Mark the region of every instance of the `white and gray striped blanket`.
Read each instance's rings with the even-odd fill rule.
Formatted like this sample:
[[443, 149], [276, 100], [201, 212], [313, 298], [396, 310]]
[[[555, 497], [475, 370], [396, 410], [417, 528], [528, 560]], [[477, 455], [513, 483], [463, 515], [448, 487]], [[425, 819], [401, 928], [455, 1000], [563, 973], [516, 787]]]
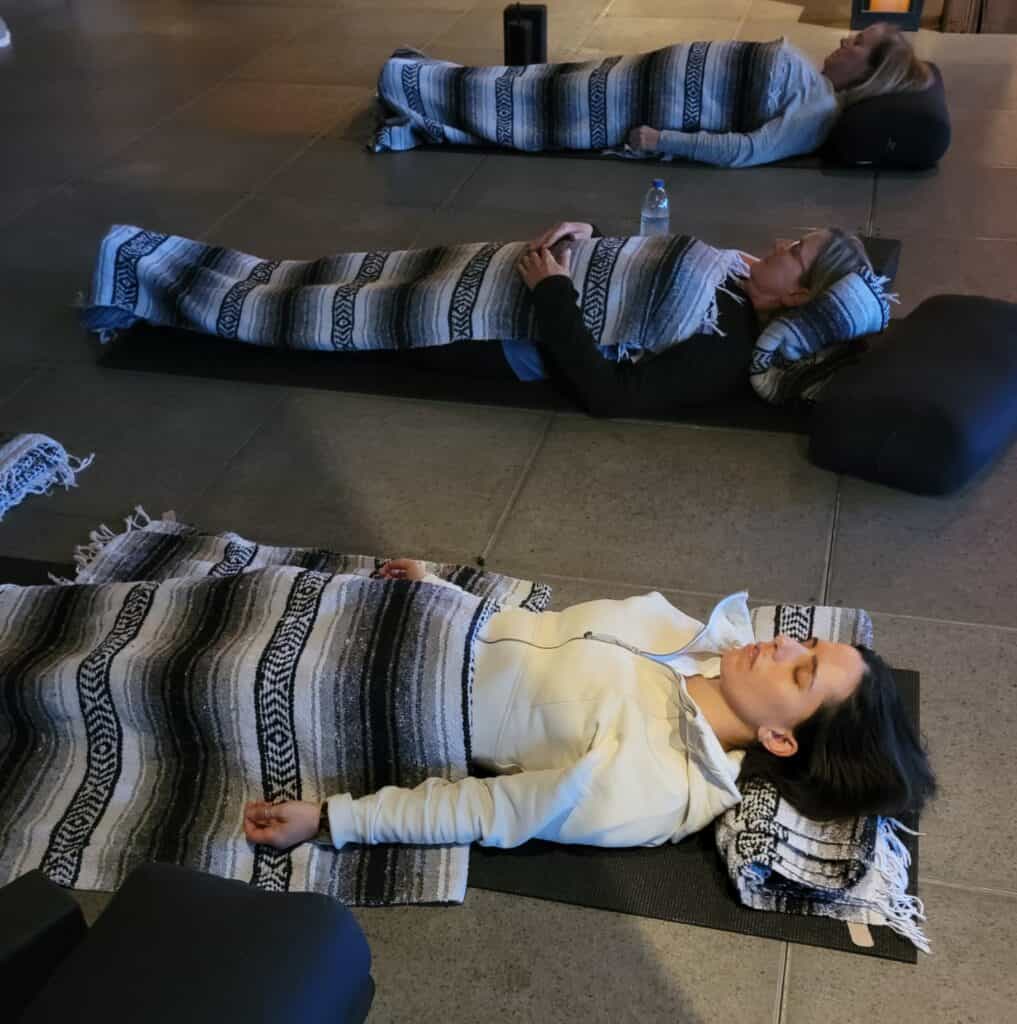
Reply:
[[62, 486], [66, 489], [76, 485], [76, 475], [91, 464], [93, 457], [79, 458], [69, 455], [60, 443], [45, 435], [29, 433], [0, 433], [0, 521], [9, 509], [17, 505], [30, 494], [48, 494], [56, 486]]
[[623, 146], [628, 131], [638, 125], [689, 132], [749, 132], [758, 128], [782, 110], [781, 40], [765, 43], [735, 42], [686, 42], [644, 54], [610, 57], [586, 62], [514, 66], [467, 67], [427, 57], [414, 50], [399, 50], [384, 64], [377, 89], [385, 114], [370, 143], [373, 151], [405, 150], [424, 144], [494, 145], [525, 151], [606, 149]]
[[[332, 351], [421, 348], [472, 339], [480, 341], [539, 341], [531, 297], [515, 268], [527, 242], [479, 243], [414, 250], [349, 253], [311, 261], [265, 260], [236, 251], [129, 226], [115, 226], [101, 243], [90, 305], [82, 314], [85, 325], [105, 337], [142, 321], [271, 347]], [[718, 287], [747, 270], [741, 252], [717, 249], [688, 236], [596, 238], [573, 246], [571, 277], [578, 290], [584, 320], [606, 358], [618, 358], [662, 350], [689, 337], [716, 329]]]
[[[362, 795], [386, 785], [415, 786], [430, 776], [459, 779], [469, 773], [473, 638], [496, 603], [462, 590], [277, 564], [258, 569], [236, 552], [243, 542], [229, 534], [216, 542], [176, 523], [165, 529], [134, 528], [120, 539], [97, 537], [80, 560], [92, 578], [112, 578], [122, 571], [152, 572], [153, 580], [40, 587], [0, 586], [0, 885], [36, 866], [62, 884], [85, 889], [115, 889], [135, 864], [152, 859], [181, 863], [267, 888], [324, 891], [352, 905], [458, 901], [464, 898], [468, 863], [466, 847], [349, 847], [337, 852], [305, 844], [285, 854], [248, 844], [242, 832], [242, 809], [248, 799], [319, 799], [338, 791]], [[535, 588], [503, 577], [488, 586], [478, 577], [473, 589], [522, 599]], [[305, 549], [259, 549], [265, 562], [294, 551], [298, 561], [328, 564]], [[179, 570], [195, 576], [168, 578]]]
[[[929, 944], [920, 924], [925, 915], [920, 899], [907, 893], [910, 855], [896, 832], [905, 827], [892, 818], [864, 817], [819, 822], [805, 817], [780, 796], [773, 784], [755, 779], [741, 782], [742, 802], [718, 818], [715, 828], [717, 846], [743, 904], [754, 909], [830, 917], [866, 925], [888, 926], [928, 953]], [[865, 610], [825, 606], [784, 605], [755, 608], [752, 614], [754, 636], [763, 641], [781, 634], [800, 640], [816, 637], [842, 643], [872, 645], [873, 626]]]

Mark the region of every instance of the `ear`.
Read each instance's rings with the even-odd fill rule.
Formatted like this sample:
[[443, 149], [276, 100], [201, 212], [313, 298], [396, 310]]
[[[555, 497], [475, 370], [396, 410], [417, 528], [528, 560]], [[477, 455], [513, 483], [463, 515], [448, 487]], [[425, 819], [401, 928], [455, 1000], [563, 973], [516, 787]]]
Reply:
[[769, 753], [779, 757], [791, 757], [797, 752], [798, 744], [792, 733], [788, 731], [761, 726], [757, 733], [757, 738], [761, 745], [765, 747]]
[[787, 293], [781, 298], [781, 306], [788, 308], [792, 308], [800, 306], [808, 302], [811, 296], [808, 290], [804, 288], [797, 288]]

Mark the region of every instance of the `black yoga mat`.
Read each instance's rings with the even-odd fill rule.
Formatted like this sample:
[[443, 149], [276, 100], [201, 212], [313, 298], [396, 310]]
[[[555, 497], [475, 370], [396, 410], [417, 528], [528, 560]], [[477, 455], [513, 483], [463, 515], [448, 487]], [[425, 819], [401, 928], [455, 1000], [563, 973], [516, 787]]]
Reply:
[[[534, 840], [510, 851], [476, 847], [471, 851], [469, 885], [473, 887], [810, 945], [915, 964], [918, 952], [912, 944], [886, 927], [872, 927], [873, 947], [857, 947], [849, 937], [846, 922], [826, 918], [753, 910], [742, 905], [716, 848], [712, 826], [677, 844], [651, 848], [615, 849], [558, 845]], [[918, 721], [919, 673], [894, 669], [895, 677], [908, 710]], [[909, 891], [914, 893], [918, 872], [917, 837], [901, 834], [912, 857]], [[905, 818], [905, 823], [914, 829], [916, 823]]]
[[[530, 382], [450, 373], [409, 365], [399, 352], [330, 353], [269, 349], [185, 331], [141, 325], [121, 335], [103, 349], [98, 362], [105, 367], [330, 390], [444, 401], [468, 402], [546, 410], [578, 410], [578, 406], [546, 381]], [[719, 426], [803, 434], [809, 433], [809, 414], [800, 408], [769, 406], [757, 397], [747, 381], [741, 393], [709, 404], [676, 409], [673, 415], [654, 418], [704, 426]], [[897, 273], [901, 249], [899, 240], [867, 237], [863, 240], [876, 271], [892, 279]]]
[[[526, 382], [510, 379], [469, 377], [409, 366], [399, 352], [312, 352], [269, 349], [180, 330], [139, 325], [110, 343], [98, 358], [101, 366], [134, 371], [146, 371], [358, 393], [365, 393], [443, 401], [466, 402], [547, 410], [575, 410], [579, 407], [545, 381]], [[801, 411], [767, 405], [754, 394], [746, 380], [744, 393], [718, 402], [677, 410], [668, 420], [707, 426], [724, 426], [782, 432], [807, 433], [808, 417]]]

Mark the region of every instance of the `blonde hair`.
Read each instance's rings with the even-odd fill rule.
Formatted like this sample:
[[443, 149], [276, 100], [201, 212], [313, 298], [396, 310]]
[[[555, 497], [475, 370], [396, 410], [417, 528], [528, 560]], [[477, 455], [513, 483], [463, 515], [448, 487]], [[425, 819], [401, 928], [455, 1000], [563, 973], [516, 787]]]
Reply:
[[859, 238], [835, 226], [828, 229], [830, 238], [817, 255], [808, 271], [802, 275], [801, 285], [809, 291], [810, 299], [816, 298], [851, 272], [865, 268], [871, 270], [872, 265], [864, 246]]
[[930, 67], [916, 55], [910, 43], [896, 26], [887, 26], [886, 35], [872, 49], [869, 61], [871, 72], [868, 77], [861, 82], [841, 90], [838, 94], [845, 108], [861, 101], [892, 93], [925, 90], [934, 79]]

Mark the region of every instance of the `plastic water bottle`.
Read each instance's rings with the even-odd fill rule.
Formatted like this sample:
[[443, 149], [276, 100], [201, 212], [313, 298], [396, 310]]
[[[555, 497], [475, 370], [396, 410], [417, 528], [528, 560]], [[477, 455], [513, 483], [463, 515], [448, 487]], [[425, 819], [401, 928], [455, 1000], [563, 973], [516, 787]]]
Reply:
[[642, 203], [640, 234], [644, 236], [659, 235], [665, 235], [669, 233], [669, 203], [663, 180], [654, 179]]

